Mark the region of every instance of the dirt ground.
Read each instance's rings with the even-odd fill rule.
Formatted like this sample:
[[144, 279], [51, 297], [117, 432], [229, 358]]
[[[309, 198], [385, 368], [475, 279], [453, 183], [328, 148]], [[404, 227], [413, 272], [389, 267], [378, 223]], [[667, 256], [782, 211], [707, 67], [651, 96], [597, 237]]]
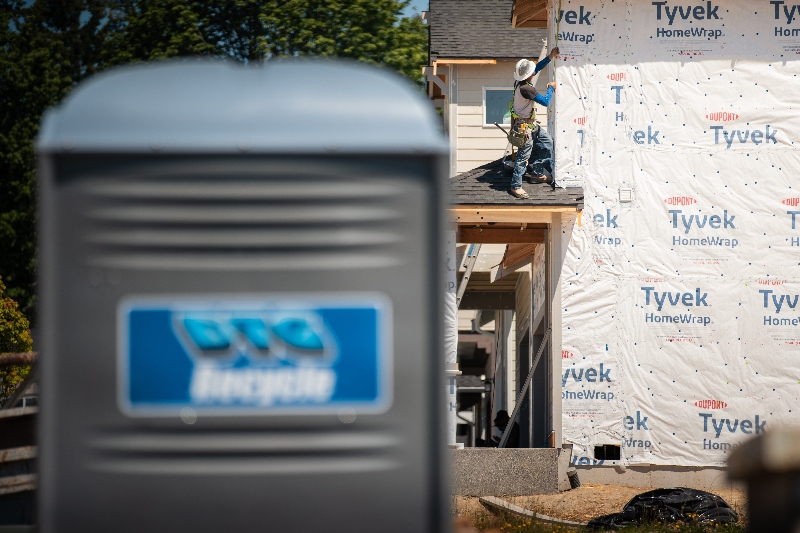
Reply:
[[[572, 521], [585, 522], [595, 517], [621, 511], [623, 506], [635, 496], [650, 489], [614, 485], [582, 484], [579, 488], [556, 494], [502, 498], [519, 506], [541, 514]], [[457, 516], [462, 516], [472, 520], [486, 514], [486, 510], [476, 497], [455, 497], [454, 502], [454, 510]], [[710, 491], [720, 496], [739, 514], [741, 520], [745, 519], [746, 501], [744, 491], [735, 488]]]

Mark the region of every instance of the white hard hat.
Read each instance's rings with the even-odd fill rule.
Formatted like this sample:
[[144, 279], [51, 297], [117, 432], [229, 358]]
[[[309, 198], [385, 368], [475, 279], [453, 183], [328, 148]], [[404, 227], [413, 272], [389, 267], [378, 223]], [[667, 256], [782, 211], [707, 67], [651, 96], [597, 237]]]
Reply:
[[535, 70], [535, 63], [526, 59], [522, 59], [516, 64], [514, 72], [514, 77], [516, 81], [521, 81], [525, 80], [533, 74]]

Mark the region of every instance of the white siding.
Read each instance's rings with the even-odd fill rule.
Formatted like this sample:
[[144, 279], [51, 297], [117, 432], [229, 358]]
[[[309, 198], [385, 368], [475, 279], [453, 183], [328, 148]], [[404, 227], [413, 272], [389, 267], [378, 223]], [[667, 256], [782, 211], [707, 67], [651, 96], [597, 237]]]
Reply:
[[[483, 87], [513, 87], [513, 70], [515, 61], [498, 61], [496, 65], [458, 65], [458, 77], [456, 105], [456, 142], [451, 144], [457, 147], [456, 165], [458, 173], [465, 172], [502, 157], [507, 146], [507, 142], [503, 133], [492, 125], [487, 126], [483, 124]], [[548, 81], [543, 73], [538, 80], [537, 89], [543, 91]], [[536, 111], [538, 116], [546, 117], [546, 109], [537, 105]]]

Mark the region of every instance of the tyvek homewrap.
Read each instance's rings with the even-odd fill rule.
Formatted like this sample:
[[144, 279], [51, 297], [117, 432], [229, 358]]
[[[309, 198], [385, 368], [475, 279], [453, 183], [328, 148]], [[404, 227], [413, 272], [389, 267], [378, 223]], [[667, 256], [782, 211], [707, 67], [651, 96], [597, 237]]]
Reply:
[[[562, 228], [569, 242], [561, 275], [563, 324], [562, 381], [563, 439], [576, 445], [575, 462], [592, 464], [594, 444], [622, 444], [622, 462], [673, 465], [721, 465], [740, 442], [779, 424], [800, 422], [800, 184], [800, 91], [800, 5], [778, 0], [631, 1], [562, 0], [558, 42], [562, 56], [556, 67], [557, 93], [554, 118], [556, 179], [563, 186], [584, 186], [586, 207], [579, 219], [567, 220]], [[553, 43], [559, 2], [551, 2]], [[633, 190], [632, 202], [619, 202], [621, 188]]]

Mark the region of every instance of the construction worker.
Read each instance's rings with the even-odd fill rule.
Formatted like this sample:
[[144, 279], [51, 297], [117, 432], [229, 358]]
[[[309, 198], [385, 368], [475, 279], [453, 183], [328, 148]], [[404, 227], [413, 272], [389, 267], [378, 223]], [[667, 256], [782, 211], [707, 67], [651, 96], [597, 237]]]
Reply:
[[[502, 435], [511, 419], [506, 409], [498, 411], [494, 420], [494, 426], [499, 429], [499, 436], [492, 436], [492, 444], [495, 448], [499, 445]], [[520, 442], [520, 427], [518, 423], [514, 421], [506, 443], [505, 448], [519, 448]]]
[[515, 83], [513, 99], [511, 103], [512, 132], [526, 135], [526, 141], [517, 151], [510, 191], [513, 196], [525, 200], [530, 197], [522, 188], [522, 182], [532, 151], [536, 149], [537, 155], [532, 164], [532, 172], [534, 181], [546, 182], [554, 185], [552, 174], [552, 140], [548, 133], [540, 128], [535, 119], [535, 111], [534, 102], [547, 107], [555, 91], [555, 82], [548, 83], [547, 94], [541, 95], [531, 83], [532, 78], [560, 53], [556, 46], [547, 57], [536, 63], [526, 59], [521, 60], [516, 64], [514, 73]]

